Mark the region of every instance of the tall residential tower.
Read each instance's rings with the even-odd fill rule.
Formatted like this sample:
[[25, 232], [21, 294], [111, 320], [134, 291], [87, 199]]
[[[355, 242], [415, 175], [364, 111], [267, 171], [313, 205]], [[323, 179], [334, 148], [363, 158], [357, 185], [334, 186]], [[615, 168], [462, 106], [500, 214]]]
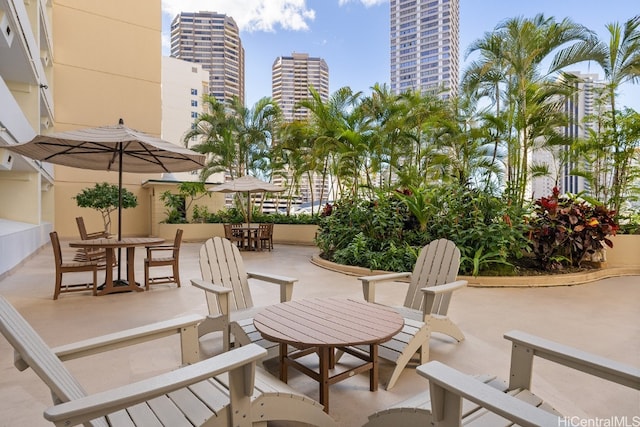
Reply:
[[305, 53], [292, 53], [292, 55], [278, 57], [274, 62], [272, 68], [272, 98], [280, 107], [286, 121], [301, 120], [308, 116], [308, 110], [301, 108], [296, 108], [296, 104], [310, 97], [309, 89], [311, 85], [318, 93], [323, 101], [327, 101], [329, 97], [329, 69], [323, 58], [311, 57]]
[[390, 0], [390, 75], [391, 89], [395, 94], [413, 90], [434, 94], [446, 99], [457, 94], [459, 73], [459, 0]]
[[[306, 53], [294, 53], [289, 56], [278, 57], [274, 62], [272, 68], [272, 97], [282, 110], [284, 120], [289, 122], [308, 119], [309, 111], [305, 108], [296, 107], [299, 102], [310, 98], [310, 87], [314, 87], [323, 103], [329, 100], [329, 69], [324, 59], [316, 57], [311, 57]], [[304, 202], [317, 201], [322, 197], [324, 201], [332, 194], [328, 186], [328, 181], [318, 174], [314, 174], [310, 177], [305, 175], [301, 179], [299, 190], [300, 201]], [[280, 179], [276, 177], [273, 182], [283, 185], [288, 185]]]
[[209, 93], [221, 102], [229, 100], [236, 95], [244, 105], [245, 99], [245, 74], [244, 49], [241, 42], [238, 28], [233, 18], [226, 15], [214, 12], [182, 12], [173, 19], [171, 26], [171, 56], [187, 61], [201, 64], [203, 69], [209, 72]]

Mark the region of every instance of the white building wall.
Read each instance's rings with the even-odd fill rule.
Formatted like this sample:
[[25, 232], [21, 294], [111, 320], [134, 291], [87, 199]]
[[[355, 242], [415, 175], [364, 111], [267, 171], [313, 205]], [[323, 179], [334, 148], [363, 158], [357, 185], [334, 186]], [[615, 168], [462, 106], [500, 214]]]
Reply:
[[[162, 57], [162, 139], [180, 146], [184, 146], [184, 137], [191, 128], [196, 118], [204, 111], [202, 99], [204, 94], [208, 93], [209, 72], [202, 69], [201, 65], [170, 57]], [[170, 175], [181, 181], [192, 181], [197, 180], [199, 171], [175, 173]], [[191, 141], [189, 145], [194, 145], [198, 141]]]
[[52, 228], [53, 218], [52, 199], [48, 193], [53, 183], [53, 169], [51, 165], [33, 161], [2, 148], [32, 139], [36, 134], [46, 132], [53, 121], [54, 112], [51, 80], [53, 55], [50, 20], [52, 4], [42, 0], [32, 1], [0, 0], [0, 278], [49, 241], [48, 234]]

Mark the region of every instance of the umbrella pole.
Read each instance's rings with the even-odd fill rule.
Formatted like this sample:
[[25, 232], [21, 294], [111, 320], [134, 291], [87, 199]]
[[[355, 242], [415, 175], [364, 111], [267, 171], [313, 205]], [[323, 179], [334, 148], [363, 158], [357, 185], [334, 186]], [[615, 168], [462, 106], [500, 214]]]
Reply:
[[253, 250], [253, 244], [256, 242], [253, 242], [253, 234], [251, 228], [251, 194], [248, 190], [247, 195], [247, 207], [248, 209], [247, 222], [248, 242], [249, 250]]
[[251, 220], [251, 199], [250, 192], [247, 192], [247, 202], [248, 214], [247, 216], [248, 226], [250, 226]]
[[[118, 187], [118, 240], [122, 240], [122, 191], [123, 181], [122, 177], [123, 159], [123, 145], [121, 141], [119, 144], [119, 167], [118, 178], [119, 178]], [[118, 247], [118, 277], [117, 282], [122, 284], [121, 277], [121, 254], [122, 248]]]

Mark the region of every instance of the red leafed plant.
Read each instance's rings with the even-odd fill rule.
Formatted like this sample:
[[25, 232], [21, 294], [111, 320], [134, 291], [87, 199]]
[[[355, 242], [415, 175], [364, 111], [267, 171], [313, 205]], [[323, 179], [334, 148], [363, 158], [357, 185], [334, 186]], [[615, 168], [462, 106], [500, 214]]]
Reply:
[[579, 267], [587, 254], [592, 254], [606, 246], [613, 247], [613, 242], [607, 237], [615, 235], [619, 227], [615, 219], [615, 211], [610, 211], [604, 205], [592, 204], [571, 195], [560, 195], [558, 189], [554, 188], [551, 197], [543, 197], [535, 201], [533, 214], [529, 219], [529, 238], [534, 255], [541, 268], [548, 270], [561, 269], [565, 266]]

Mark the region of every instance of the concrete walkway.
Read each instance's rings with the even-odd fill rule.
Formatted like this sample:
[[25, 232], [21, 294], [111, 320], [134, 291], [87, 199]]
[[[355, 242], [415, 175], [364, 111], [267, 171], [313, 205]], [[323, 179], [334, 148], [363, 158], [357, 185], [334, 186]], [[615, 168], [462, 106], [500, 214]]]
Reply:
[[[510, 343], [501, 337], [505, 331], [520, 329], [625, 363], [640, 366], [640, 276], [630, 276], [603, 280], [578, 286], [542, 288], [465, 288], [455, 295], [449, 314], [466, 335], [466, 340], [458, 344], [438, 336], [431, 339], [431, 357], [470, 374], [491, 373], [506, 379], [509, 369]], [[89, 293], [62, 294], [59, 300], [53, 302], [54, 268], [51, 247], [47, 246], [0, 282], [0, 293], [15, 305], [50, 346], [54, 346], [190, 313], [207, 314], [204, 293], [190, 285], [189, 278], [200, 276], [197, 258], [200, 243], [184, 243], [181, 257], [182, 289], [171, 285], [158, 285], [148, 292], [116, 294], [93, 298]], [[585, 419], [624, 417], [640, 416], [640, 393], [540, 360], [535, 366], [533, 390], [564, 414]], [[67, 363], [68, 367], [90, 393], [138, 380], [176, 367], [180, 356], [176, 339], [167, 339]], [[318, 250], [313, 247], [277, 245], [273, 252], [243, 253], [246, 269], [297, 277], [299, 282], [294, 289], [294, 298], [337, 296], [362, 299], [360, 283], [355, 277], [323, 269], [310, 263], [310, 259]], [[383, 387], [390, 372], [390, 365], [383, 363], [380, 374], [382, 387], [375, 393], [368, 391], [368, 378], [364, 373], [330, 387], [331, 415], [343, 426], [358, 426], [366, 422], [368, 415], [426, 389], [428, 384], [411, 369], [406, 369], [393, 389], [387, 392]], [[0, 337], [0, 427], [47, 426], [41, 412], [52, 405], [48, 390], [32, 371], [19, 372], [13, 366], [12, 348]], [[267, 283], [253, 282], [252, 293], [256, 306], [277, 303], [278, 289]], [[313, 398], [318, 399], [318, 383], [291, 370], [289, 384]], [[380, 286], [379, 296], [382, 303], [402, 303], [406, 285], [390, 285]], [[208, 355], [220, 350], [218, 337], [211, 335], [202, 345]], [[142, 250], [137, 250], [136, 276], [143, 281]], [[62, 241], [66, 257], [73, 257], [73, 251]], [[77, 281], [89, 281], [88, 277], [78, 272]]]

